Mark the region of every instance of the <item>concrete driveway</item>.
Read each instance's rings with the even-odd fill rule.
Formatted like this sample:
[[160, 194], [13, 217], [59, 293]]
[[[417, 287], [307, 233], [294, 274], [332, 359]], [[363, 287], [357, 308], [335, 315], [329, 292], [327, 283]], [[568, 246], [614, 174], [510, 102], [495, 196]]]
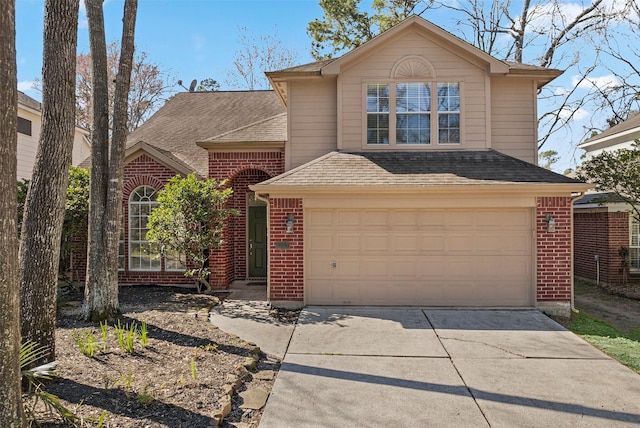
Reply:
[[638, 426], [640, 422], [640, 376], [602, 353], [542, 314], [533, 310], [442, 310], [438, 309], [309, 307], [302, 311], [262, 419], [260, 428], [313, 427], [362, 427], [381, 426], [404, 427], [564, 427]]

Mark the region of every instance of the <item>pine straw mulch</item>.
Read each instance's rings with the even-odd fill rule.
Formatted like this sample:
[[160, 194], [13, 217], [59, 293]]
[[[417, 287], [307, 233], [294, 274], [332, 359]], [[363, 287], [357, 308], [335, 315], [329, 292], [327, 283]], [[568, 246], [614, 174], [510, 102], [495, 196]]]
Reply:
[[[101, 415], [105, 411], [103, 427], [204, 427], [215, 426], [214, 415], [228, 385], [238, 379], [237, 370], [253, 355], [259, 355], [257, 365], [239, 387], [238, 392], [258, 386], [270, 393], [280, 362], [259, 353], [254, 345], [220, 330], [208, 321], [209, 309], [220, 302], [216, 297], [176, 288], [137, 286], [139, 287], [121, 287], [119, 296], [122, 313], [120, 321], [123, 326], [146, 322], [148, 343], [144, 348], [137, 338], [132, 355], [120, 348], [111, 323], [106, 347], [98, 346], [94, 356], [90, 358], [82, 353], [74, 337], [86, 337], [90, 333], [102, 343], [101, 327], [97, 324], [87, 323], [78, 319], [82, 291], [74, 289], [61, 294], [56, 335], [56, 356], [59, 361], [58, 377], [46, 387], [46, 391], [57, 395], [67, 407], [80, 417], [75, 425], [96, 426]], [[223, 420], [221, 427], [252, 427], [258, 425], [263, 410], [240, 410], [241, 400], [236, 392], [233, 396], [231, 413]], [[39, 421], [45, 427], [70, 426], [52, 415], [40, 412]]]

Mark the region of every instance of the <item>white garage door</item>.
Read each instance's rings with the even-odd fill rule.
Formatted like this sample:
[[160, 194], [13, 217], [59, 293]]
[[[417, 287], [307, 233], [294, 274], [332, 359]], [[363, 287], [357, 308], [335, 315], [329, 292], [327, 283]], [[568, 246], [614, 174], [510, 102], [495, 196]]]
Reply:
[[441, 306], [528, 306], [532, 304], [533, 285], [532, 228], [532, 208], [516, 208], [512, 209], [308, 209], [305, 214], [305, 292], [307, 304], [332, 305], [418, 305]]

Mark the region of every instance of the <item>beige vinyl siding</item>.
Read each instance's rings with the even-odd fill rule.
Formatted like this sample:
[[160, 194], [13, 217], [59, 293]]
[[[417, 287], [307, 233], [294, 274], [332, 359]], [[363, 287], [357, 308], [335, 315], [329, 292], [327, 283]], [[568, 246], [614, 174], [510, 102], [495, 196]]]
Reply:
[[38, 143], [40, 132], [41, 121], [39, 116], [29, 111], [19, 108], [18, 111], [18, 116], [30, 121], [31, 121], [31, 136], [18, 133], [17, 160], [17, 176], [18, 180], [25, 178], [30, 180], [32, 173], [36, 156]]
[[289, 169], [294, 168], [332, 151], [336, 150], [337, 146], [336, 129], [336, 79], [330, 79], [290, 81], [289, 86], [289, 106], [288, 111], [290, 152], [286, 167]]
[[[487, 147], [487, 136], [486, 87], [485, 70], [467, 61], [456, 53], [449, 50], [424, 37], [420, 33], [412, 31], [402, 35], [383, 46], [376, 53], [344, 68], [338, 82], [338, 90], [343, 95], [339, 99], [339, 123], [341, 147], [346, 150], [360, 150], [367, 148], [363, 141], [364, 113], [364, 85], [368, 82], [390, 82], [391, 70], [398, 61], [408, 56], [419, 56], [430, 62], [436, 73], [435, 78], [430, 80], [440, 82], [460, 82], [462, 110], [461, 117], [462, 128], [461, 144], [440, 146], [434, 142], [423, 149], [456, 149], [475, 149]], [[373, 149], [383, 148], [378, 146]]]
[[[18, 107], [18, 116], [31, 121], [31, 136], [18, 133], [17, 160], [17, 176], [18, 180], [31, 178], [36, 158], [41, 129], [41, 117], [32, 110], [28, 110]], [[90, 156], [90, 146], [80, 131], [77, 128], [74, 135], [72, 154], [72, 164], [77, 165]]]
[[537, 128], [535, 104], [536, 100], [531, 79], [499, 78], [491, 79], [492, 99], [492, 110], [491, 114], [492, 134], [491, 148], [506, 154], [531, 163], [537, 163], [536, 126]]

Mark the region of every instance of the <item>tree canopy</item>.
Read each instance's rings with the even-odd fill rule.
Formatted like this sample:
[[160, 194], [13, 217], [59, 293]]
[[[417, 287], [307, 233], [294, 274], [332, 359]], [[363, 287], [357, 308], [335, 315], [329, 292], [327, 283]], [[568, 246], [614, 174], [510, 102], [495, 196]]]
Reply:
[[226, 85], [232, 88], [246, 90], [269, 89], [270, 85], [268, 78], [264, 75], [264, 71], [272, 71], [295, 66], [297, 59], [297, 52], [284, 46], [278, 37], [277, 31], [271, 35], [254, 35], [245, 27], [241, 27], [238, 42], [240, 48], [235, 51], [233, 66], [227, 70]]
[[[129, 132], [134, 130], [153, 114], [157, 109], [163, 105], [173, 86], [173, 82], [167, 71], [163, 70], [160, 65], [151, 61], [145, 51], [136, 51], [132, 65], [131, 80], [128, 102], [127, 120]], [[81, 53], [77, 56], [76, 97], [76, 117], [77, 125], [86, 129], [91, 129], [92, 121], [92, 61], [90, 53]], [[107, 44], [107, 65], [109, 97], [109, 111], [113, 113], [113, 106], [120, 54], [120, 48], [117, 40]]]
[[620, 149], [613, 151], [605, 151], [583, 162], [578, 171], [578, 178], [596, 185], [596, 190], [602, 192], [612, 192], [630, 204], [636, 217], [640, 219], [640, 141], [636, 140], [631, 148]]

